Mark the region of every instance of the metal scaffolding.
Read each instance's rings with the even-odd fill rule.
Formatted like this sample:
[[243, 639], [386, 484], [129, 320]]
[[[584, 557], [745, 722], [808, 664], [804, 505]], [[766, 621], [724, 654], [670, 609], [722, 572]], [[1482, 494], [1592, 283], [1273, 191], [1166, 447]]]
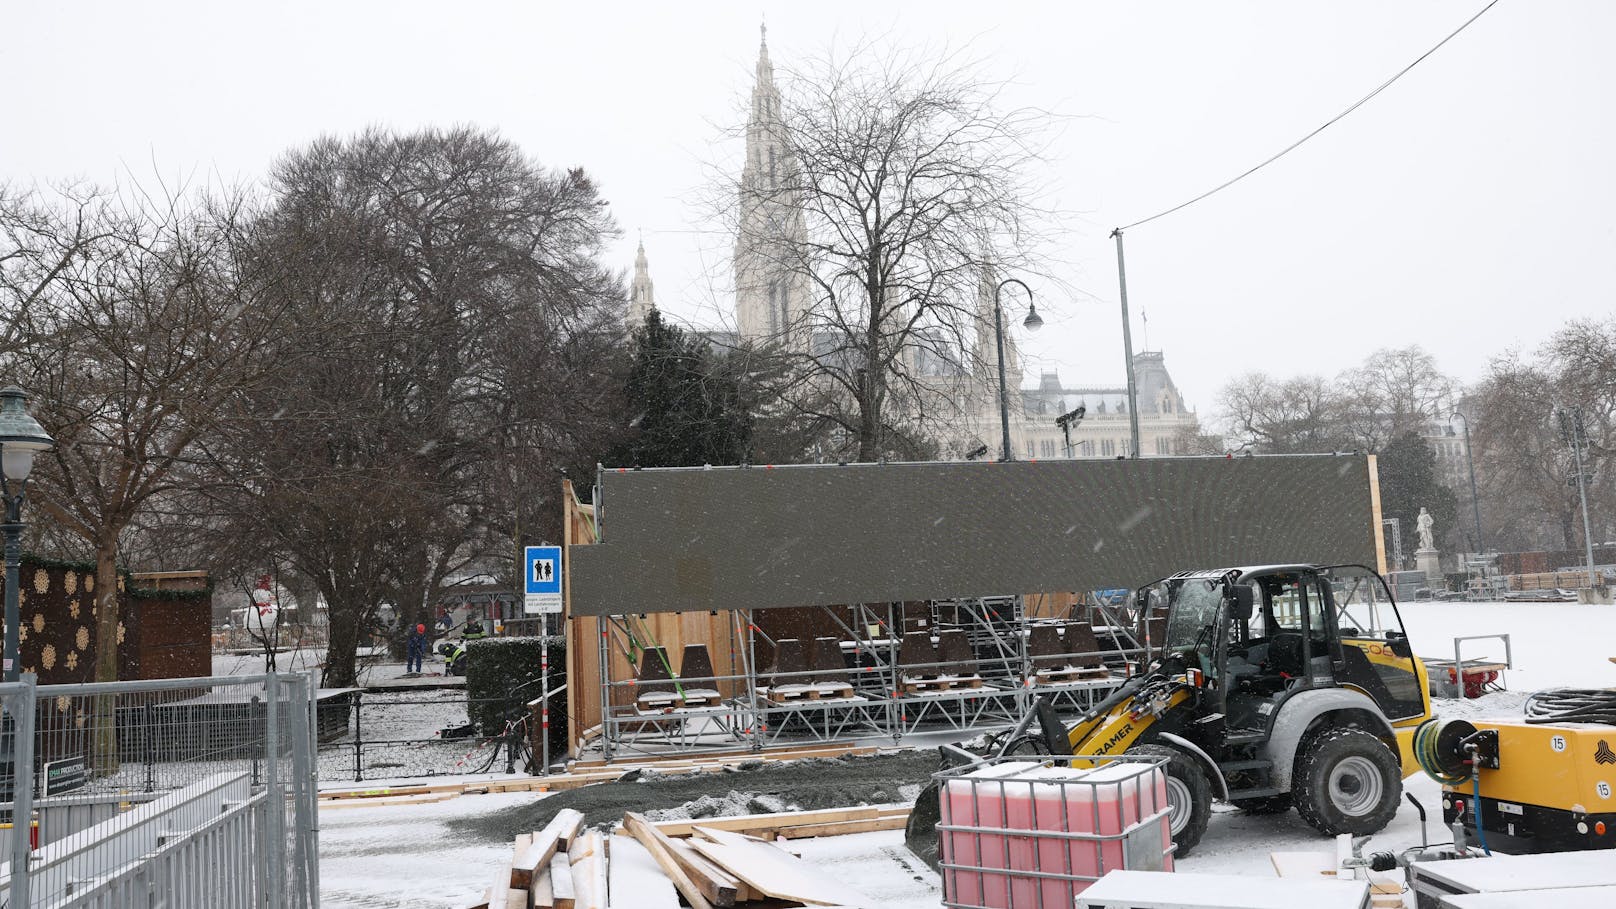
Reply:
[[[759, 629], [750, 610], [736, 611], [729, 625], [730, 646], [739, 659], [739, 673], [695, 677], [678, 675], [649, 687], [638, 678], [613, 678], [611, 650], [621, 646], [637, 667], [657, 645], [636, 637], [629, 614], [597, 617], [602, 717], [600, 752], [606, 762], [633, 757], [673, 755], [742, 748], [760, 752], [769, 747], [831, 742], [900, 742], [921, 733], [963, 737], [1012, 727], [1039, 696], [1047, 696], [1061, 711], [1081, 712], [1099, 701], [1126, 679], [1126, 662], [1142, 657], [1146, 647], [1125, 610], [1106, 605], [1083, 605], [1100, 648], [1036, 656], [1030, 652], [1031, 631], [1040, 624], [1071, 624], [1029, 617], [1020, 596], [905, 603], [818, 607], [822, 630], [834, 634], [841, 652], [840, 667], [790, 671], [758, 665], [759, 644], [779, 647]], [[905, 629], [935, 646], [946, 632], [964, 632], [971, 657], [967, 666], [934, 659], [905, 659], [902, 654]], [[1048, 671], [1048, 665], [1075, 665], [1080, 657], [1104, 667]]]

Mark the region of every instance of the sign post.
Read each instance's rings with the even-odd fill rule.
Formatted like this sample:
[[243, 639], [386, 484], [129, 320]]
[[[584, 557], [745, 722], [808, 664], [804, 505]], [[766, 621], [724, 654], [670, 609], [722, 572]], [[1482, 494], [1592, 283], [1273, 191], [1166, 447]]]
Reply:
[[563, 600], [562, 591], [563, 565], [561, 548], [557, 546], [527, 546], [524, 551], [524, 614], [541, 616], [541, 668], [540, 755], [541, 773], [547, 776], [549, 769], [549, 662], [548, 634], [549, 616], [562, 613]]

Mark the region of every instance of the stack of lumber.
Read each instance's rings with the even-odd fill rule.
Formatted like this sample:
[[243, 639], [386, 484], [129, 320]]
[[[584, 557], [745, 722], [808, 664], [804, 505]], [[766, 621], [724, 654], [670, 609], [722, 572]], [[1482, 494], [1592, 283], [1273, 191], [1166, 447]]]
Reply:
[[1561, 570], [1557, 571], [1509, 575], [1507, 581], [1510, 590], [1521, 591], [1564, 589], [1574, 589], [1594, 586], [1599, 580], [1595, 575], [1585, 570]]
[[516, 837], [511, 864], [501, 868], [496, 880], [475, 905], [487, 909], [577, 909], [606, 907], [605, 867], [603, 839], [599, 833], [581, 833], [583, 814], [573, 809], [562, 809], [543, 830]]
[[580, 832], [581, 814], [565, 809], [543, 830], [516, 838], [511, 864], [472, 909], [680, 909], [684, 906], [702, 909], [870, 906], [871, 902], [775, 844], [769, 839], [820, 836], [903, 828], [910, 808], [894, 805], [654, 823], [636, 813], [626, 813], [621, 827], [609, 834]]

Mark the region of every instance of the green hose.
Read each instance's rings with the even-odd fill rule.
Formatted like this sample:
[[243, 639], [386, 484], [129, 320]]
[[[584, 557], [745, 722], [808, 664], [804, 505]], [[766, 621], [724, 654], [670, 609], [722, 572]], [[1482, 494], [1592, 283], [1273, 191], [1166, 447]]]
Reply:
[[1416, 730], [1413, 740], [1413, 753], [1417, 763], [1426, 774], [1440, 783], [1448, 785], [1458, 785], [1464, 783], [1471, 776], [1467, 773], [1453, 772], [1445, 768], [1436, 748], [1436, 742], [1444, 724], [1441, 720], [1433, 718], [1421, 724]]

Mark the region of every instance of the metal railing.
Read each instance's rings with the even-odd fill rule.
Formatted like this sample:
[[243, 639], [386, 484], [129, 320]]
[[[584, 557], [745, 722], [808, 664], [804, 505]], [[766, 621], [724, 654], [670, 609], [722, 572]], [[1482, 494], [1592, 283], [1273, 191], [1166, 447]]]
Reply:
[[523, 697], [471, 698], [457, 690], [404, 693], [354, 692], [341, 708], [349, 714], [346, 734], [330, 737], [321, 743], [317, 763], [318, 779], [330, 782], [414, 778], [496, 772], [537, 772], [544, 759], [534, 760], [535, 748], [542, 749], [542, 737], [531, 732], [540, 722]]
[[313, 760], [316, 711], [312, 680], [302, 674], [249, 676], [37, 686], [33, 676], [0, 687], [0, 811], [15, 822], [0, 834], [9, 861], [0, 868], [0, 897], [8, 907], [53, 907], [157, 905], [168, 907], [295, 907], [318, 907], [318, 853]]

